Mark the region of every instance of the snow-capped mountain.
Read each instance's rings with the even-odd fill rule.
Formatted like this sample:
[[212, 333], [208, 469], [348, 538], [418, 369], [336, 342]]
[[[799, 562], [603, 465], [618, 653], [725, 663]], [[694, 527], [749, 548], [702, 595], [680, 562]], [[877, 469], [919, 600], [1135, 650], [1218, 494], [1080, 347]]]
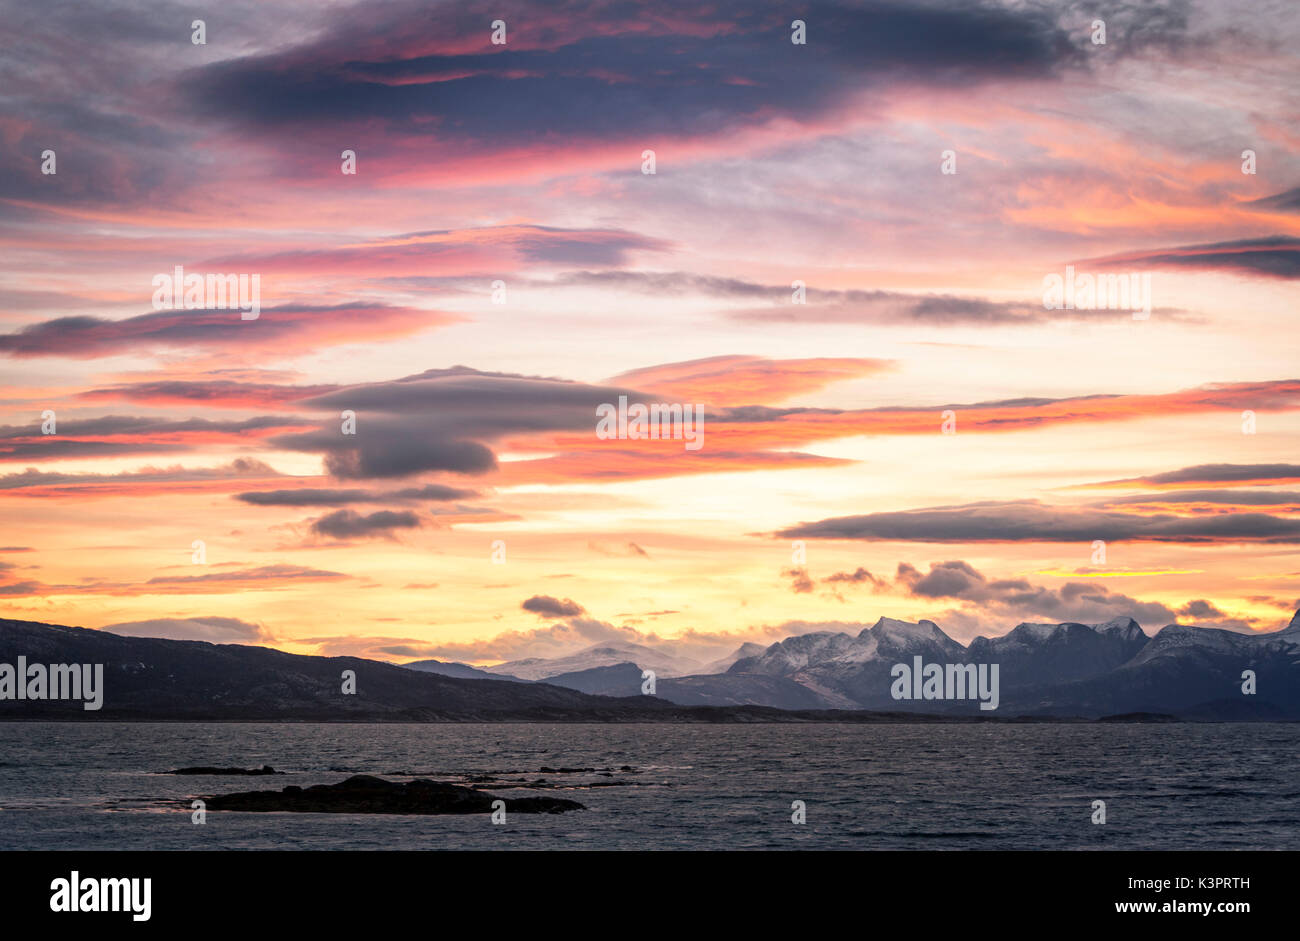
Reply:
[[924, 620], [914, 623], [882, 617], [873, 627], [859, 635], [859, 638], [869, 635], [876, 640], [876, 656], [892, 660], [896, 657], [921, 655], [928, 660], [951, 661], [962, 657], [964, 650], [961, 644], [949, 637], [932, 621]]
[[760, 654], [740, 659], [732, 664], [727, 672], [762, 674], [774, 676], [791, 676], [808, 667], [843, 658], [850, 658], [862, 649], [855, 636], [841, 632], [814, 632], [806, 634], [792, 636], [771, 645]]
[[[971, 703], [895, 701], [890, 694], [891, 667], [920, 655], [925, 663], [998, 664], [1002, 691], [1001, 714], [1101, 715], [1134, 712], [1186, 712], [1200, 716], [1300, 716], [1300, 611], [1285, 630], [1268, 634], [1250, 634], [1172, 624], [1150, 638], [1132, 618], [1122, 617], [1101, 623], [1022, 623], [1002, 637], [978, 637], [965, 649], [929, 620], [912, 623], [885, 618], [857, 635], [824, 632], [787, 638], [754, 657], [737, 660], [728, 674], [754, 673], [792, 679], [821, 695], [847, 698], [860, 708], [970, 711]], [[1258, 691], [1253, 695], [1242, 693], [1243, 670], [1255, 671]]]
[[736, 661], [759, 655], [766, 649], [762, 645], [751, 642], [747, 642], [740, 645], [735, 651], [717, 660], [707, 663], [698, 670], [698, 674], [703, 675], [725, 673]]
[[[831, 708], [973, 713], [978, 707], [974, 700], [894, 700], [891, 694], [894, 665], [933, 664], [998, 665], [1001, 698], [997, 715], [1097, 716], [1139, 712], [1170, 713], [1198, 718], [1300, 718], [1300, 615], [1299, 611], [1285, 629], [1265, 635], [1172, 624], [1149, 637], [1132, 617], [1120, 617], [1101, 623], [1021, 623], [1001, 637], [977, 637], [965, 648], [928, 619], [913, 623], [885, 617], [857, 633], [825, 631], [790, 636], [765, 648], [747, 643], [726, 658], [704, 665], [673, 655], [670, 649], [626, 643], [597, 645], [564, 658], [513, 661], [488, 668], [490, 675], [506, 674], [608, 695], [638, 695], [642, 669], [656, 671], [659, 697], [682, 705], [743, 703], [789, 709]], [[1242, 692], [1246, 670], [1254, 671], [1256, 693]]]
[[570, 655], [556, 658], [532, 658], [506, 662], [486, 668], [491, 674], [506, 674], [527, 680], [543, 680], [549, 677], [630, 662], [653, 671], [660, 677], [678, 676], [697, 672], [701, 666], [698, 662], [663, 650], [633, 643], [605, 643], [595, 645]]
[[[721, 673], [657, 679], [655, 696], [679, 705], [698, 706], [760, 705], [784, 709], [855, 709], [857, 704], [840, 696], [821, 694], [791, 679], [766, 675]], [[626, 697], [642, 695], [643, 680], [641, 668], [631, 662], [548, 677], [544, 682], [591, 694]]]
[[882, 617], [873, 626], [855, 635], [836, 632], [821, 632], [791, 637], [772, 645], [759, 656], [739, 660], [729, 669], [728, 674], [755, 673], [792, 679], [825, 697], [855, 703], [858, 707], [895, 708], [897, 704], [890, 695], [891, 669], [896, 664], [920, 656], [927, 662], [963, 662], [965, 649], [928, 619], [914, 623]]
[[504, 673], [493, 673], [458, 662], [441, 661], [434, 659], [428, 659], [401, 664], [404, 668], [458, 678], [481, 679], [517, 680], [520, 678]]
[[[1125, 663], [1092, 678], [1057, 684], [1044, 683], [1004, 697], [1004, 701], [1023, 711], [1089, 715], [1140, 712], [1161, 712], [1192, 715], [1203, 718], [1276, 717], [1300, 718], [1300, 633], [1293, 630], [1295, 619], [1286, 630], [1264, 634], [1248, 634], [1220, 629], [1173, 624], [1163, 627]], [[1253, 674], [1254, 693], [1246, 693], [1246, 670]]]
[[1003, 636], [992, 638], [980, 636], [972, 640], [966, 652], [966, 663], [1000, 663], [1000, 681], [1004, 689], [1077, 680], [1106, 673], [1130, 661], [1150, 640], [1133, 618], [1121, 617], [1101, 624], [1063, 623], [1022, 623]]
[[1287, 634], [1291, 634], [1300, 633], [1300, 611], [1297, 611], [1290, 622], [1288, 626], [1278, 633]]

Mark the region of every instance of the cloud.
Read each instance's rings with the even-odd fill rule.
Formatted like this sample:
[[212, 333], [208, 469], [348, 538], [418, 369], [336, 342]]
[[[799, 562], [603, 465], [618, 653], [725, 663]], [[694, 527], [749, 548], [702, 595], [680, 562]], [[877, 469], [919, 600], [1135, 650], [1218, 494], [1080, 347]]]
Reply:
[[803, 567], [783, 569], [782, 576], [790, 579], [790, 590], [796, 594], [812, 594], [818, 581], [828, 588], [824, 596], [847, 604], [847, 600], [841, 590], [843, 586], [871, 585], [873, 592], [889, 588], [888, 580], [878, 579], [861, 566], [852, 572], [837, 572], [817, 580]]
[[1201, 619], [1219, 619], [1225, 616], [1220, 610], [1211, 603], [1202, 599], [1190, 601], [1179, 609], [1178, 613], [1184, 616]]
[[[556, 288], [585, 287], [638, 292], [654, 295], [689, 295], [722, 298], [731, 301], [764, 301], [766, 305], [725, 311], [726, 318], [742, 322], [787, 324], [798, 323], [945, 326], [1025, 326], [1083, 320], [1096, 322], [1131, 320], [1131, 310], [1045, 310], [1040, 297], [1024, 301], [993, 301], [975, 297], [859, 289], [834, 289], [805, 286], [803, 303], [794, 304], [789, 284], [771, 284], [685, 272], [614, 270], [567, 272], [548, 281], [531, 280], [529, 288]], [[1190, 321], [1190, 317], [1180, 310], [1160, 309], [1152, 312], [1167, 319]], [[875, 363], [880, 371], [891, 366], [887, 361], [860, 360], [863, 364]], [[806, 360], [811, 363], [836, 361]]]
[[348, 479], [401, 477], [431, 470], [478, 475], [496, 468], [496, 458], [486, 443], [508, 434], [560, 428], [594, 428], [595, 406], [609, 400], [610, 391], [577, 383], [486, 373], [458, 367], [392, 381], [355, 386], [309, 400], [310, 407], [333, 410], [341, 408], [364, 412], [356, 436], [340, 436], [334, 428], [283, 436], [273, 443], [294, 450], [324, 452], [327, 469], [336, 476]]
[[1191, 466], [1172, 471], [1136, 478], [1105, 481], [1094, 484], [1083, 485], [1078, 489], [1143, 486], [1171, 488], [1219, 483], [1231, 486], [1246, 484], [1289, 483], [1300, 482], [1300, 464], [1273, 463], [1269, 464], [1207, 464]]
[[[991, 301], [970, 297], [863, 290], [819, 291], [808, 290], [806, 304], [791, 304], [788, 298], [771, 306], [728, 312], [729, 318], [747, 322], [934, 326], [1021, 327], [1080, 320], [1097, 322], [1132, 320], [1131, 310], [1049, 310], [1044, 308], [1040, 296], [1031, 301]], [[1161, 309], [1152, 311], [1158, 318], [1186, 319], [1181, 311]]]
[[538, 657], [550, 658], [568, 655], [597, 644], [628, 643], [660, 649], [675, 656], [704, 663], [731, 653], [745, 642], [771, 643], [790, 634], [822, 629], [851, 629], [856, 633], [864, 625], [820, 625], [801, 622], [755, 627], [733, 632], [707, 632], [691, 630], [669, 637], [586, 618], [573, 618], [527, 631], [510, 631], [486, 639], [452, 643], [409, 637], [350, 635], [302, 638], [297, 642], [316, 646], [318, 654], [329, 656], [353, 655], [383, 660], [391, 658], [412, 659], [428, 658], [480, 664]]
[[[349, 449], [326, 453], [325, 466], [329, 473], [342, 479], [357, 479], [403, 477], [430, 471], [448, 472], [468, 475], [485, 473], [496, 468], [496, 458], [490, 448], [477, 442], [462, 440], [433, 441], [417, 438], [404, 438], [400, 432], [400, 423], [377, 424], [368, 435], [365, 443]], [[276, 442], [292, 448], [305, 441], [305, 437], [286, 437]]]
[[292, 507], [315, 506], [332, 506], [363, 502], [372, 502], [383, 496], [378, 492], [360, 489], [302, 488], [298, 489], [245, 492], [233, 495], [238, 500], [258, 506], [288, 506]]
[[899, 565], [898, 579], [906, 584], [911, 594], [915, 596], [932, 597], [967, 597], [972, 588], [978, 586], [983, 590], [985, 579], [971, 566], [966, 562], [955, 561], [936, 564], [932, 562], [930, 573], [924, 576], [911, 565]]
[[789, 451], [715, 449], [708, 447], [700, 451], [685, 451], [675, 441], [651, 442], [602, 441], [593, 439], [577, 442], [566, 438], [563, 451], [541, 458], [504, 464], [501, 469], [501, 482], [511, 484], [567, 483], [579, 480], [591, 481], [640, 480], [702, 474], [766, 470], [791, 470], [803, 468], [842, 466], [854, 463], [850, 460]]
[[496, 271], [517, 271], [537, 266], [574, 265], [617, 266], [628, 264], [634, 252], [663, 252], [671, 246], [668, 242], [625, 230], [602, 228], [571, 229], [531, 224], [405, 233], [342, 247], [301, 249], [270, 254], [235, 255], [211, 260], [210, 265], [227, 270], [336, 277], [340, 275], [369, 278], [462, 277]]
[[[289, 564], [272, 564], [253, 568], [191, 576], [159, 576], [149, 579], [139, 593], [175, 593], [226, 592], [236, 588], [253, 589], [270, 589], [304, 583], [332, 581], [351, 577], [341, 573]], [[90, 586], [87, 590], [95, 591], [98, 586]]]
[[1286, 235], [1272, 235], [1257, 238], [1177, 247], [1165, 249], [1132, 251], [1089, 260], [1079, 264], [1090, 263], [1108, 267], [1125, 267], [1129, 268], [1158, 267], [1199, 270], [1217, 270], [1249, 275], [1285, 279], [1300, 278], [1300, 238]]
[[877, 578], [864, 568], [859, 567], [853, 572], [838, 572], [822, 579], [822, 583], [835, 584], [869, 584], [875, 587], [881, 587], [887, 583], [883, 580]]
[[1077, 507], [1050, 506], [1037, 501], [986, 502], [831, 518], [786, 529], [777, 534], [784, 538], [803, 538], [950, 543], [1010, 542], [1124, 542], [1214, 543], [1231, 544], [1251, 542], [1286, 544], [1300, 543], [1300, 521], [1255, 513], [1246, 513], [1208, 517], [1181, 517], [1167, 514], [1142, 515]]
[[262, 643], [272, 641], [274, 636], [261, 625], [235, 618], [215, 616], [180, 618], [166, 618], [108, 624], [101, 627], [102, 631], [128, 636], [185, 640], [209, 641], [215, 643], [242, 643], [247, 642]]
[[346, 634], [327, 637], [308, 636], [296, 639], [296, 643], [313, 647], [315, 655], [328, 657], [351, 656], [384, 661], [394, 657], [421, 659], [435, 657], [428, 642], [419, 638], [356, 634]]
[[671, 295], [700, 295], [735, 299], [790, 298], [789, 286], [764, 284], [735, 278], [679, 271], [623, 270], [585, 271], [563, 271], [549, 280], [534, 280], [528, 285], [532, 288], [594, 288], [642, 293], [658, 296]]
[[1300, 187], [1295, 187], [1286, 191], [1266, 197], [1246, 202], [1246, 206], [1289, 212], [1300, 212]]
[[[60, 424], [59, 436], [41, 436], [34, 425], [0, 428], [0, 460], [184, 451], [201, 442], [265, 439], [265, 446], [321, 454], [327, 472], [342, 480], [387, 479], [442, 472], [469, 475], [497, 474], [501, 485], [556, 483], [577, 480], [641, 479], [729, 471], [839, 465], [850, 461], [802, 452], [800, 446], [865, 434], [933, 434], [939, 410], [952, 407], [965, 431], [1006, 432], [1065, 422], [1120, 420], [1233, 408], [1288, 409], [1300, 405], [1300, 380], [1212, 385], [1164, 395], [1097, 395], [1058, 399], [1017, 399], [920, 408], [888, 407], [854, 410], [757, 405], [710, 406], [707, 412], [707, 445], [702, 451], [685, 453], [671, 442], [600, 440], [593, 433], [595, 408], [627, 394], [631, 400], [655, 400], [655, 394], [613, 384], [594, 385], [551, 378], [483, 371], [458, 366], [434, 369], [399, 379], [342, 387], [297, 402], [303, 408], [333, 413], [350, 408], [359, 414], [359, 434], [342, 436], [335, 420], [265, 416], [243, 422], [174, 421], [110, 416]], [[739, 402], [768, 390], [778, 397], [875, 371], [882, 361], [851, 359], [776, 360], [754, 357], [728, 356], [649, 367], [625, 375], [687, 394], [693, 385], [708, 395]], [[498, 465], [495, 450], [501, 445], [536, 458]]]
[[[854, 410], [756, 405], [712, 407], [707, 411], [707, 445], [702, 451], [688, 453], [658, 443], [597, 439], [593, 432], [594, 408], [628, 394], [630, 402], [655, 396], [616, 385], [596, 385], [454, 367], [434, 370], [396, 380], [345, 388], [307, 401], [305, 406], [333, 411], [350, 408], [366, 414], [361, 434], [341, 437], [333, 427], [278, 437], [271, 443], [294, 450], [324, 452], [327, 470], [345, 479], [396, 477], [430, 471], [481, 475], [498, 469], [493, 446], [506, 439], [514, 451], [539, 453], [537, 459], [511, 462], [498, 468], [502, 484], [569, 482], [576, 479], [637, 479], [730, 470], [833, 465], [846, 460], [804, 453], [796, 449], [817, 442], [868, 434], [933, 434], [946, 407], [957, 411], [959, 426], [967, 431], [1008, 432], [1061, 423], [1124, 420], [1234, 408], [1280, 409], [1300, 406], [1300, 380], [1223, 384], [1159, 395], [1093, 395], [1059, 399], [1029, 398], [912, 408], [894, 406]], [[755, 390], [769, 371], [789, 371], [789, 378], [765, 377], [779, 394], [845, 374], [844, 360], [775, 361], [743, 358], [739, 365], [753, 375], [731, 388], [712, 375], [725, 364], [718, 360], [666, 364], [637, 371], [631, 378], [687, 386], [697, 381], [731, 399]]]
[[1115, 506], [1136, 505], [1156, 508], [1181, 507], [1185, 505], [1209, 504], [1227, 506], [1271, 506], [1286, 507], [1285, 512], [1293, 512], [1295, 508], [1300, 508], [1300, 491], [1246, 490], [1230, 488], [1221, 490], [1181, 490], [1171, 492], [1167, 490], [1111, 497], [1095, 502], [1095, 506]]
[[617, 558], [637, 557], [650, 558], [649, 553], [642, 547], [635, 542], [629, 541], [621, 545], [612, 545], [593, 540], [588, 540], [587, 547], [590, 551], [606, 557]]
[[[629, 6], [564, 3], [511, 17], [499, 4], [472, 3], [448, 10], [397, 5], [361, 18], [343, 9], [308, 43], [202, 66], [185, 75], [179, 92], [204, 113], [235, 124], [246, 134], [301, 138], [363, 125], [383, 129], [387, 138], [420, 140], [433, 163], [486, 150], [557, 148], [564, 141], [564, 153], [599, 152], [594, 143], [641, 140], [648, 126], [664, 139], [719, 138], [778, 119], [809, 124], [843, 108], [856, 93], [888, 82], [958, 89], [991, 80], [1042, 80], [1085, 60], [1068, 35], [1046, 11], [980, 5], [916, 6], [877, 1], [856, 6], [817, 1], [800, 10], [814, 36], [807, 48], [790, 44], [790, 17], [780, 11], [731, 7], [723, 11], [672, 1], [649, 16]], [[502, 15], [511, 26], [507, 46], [491, 46], [485, 24]], [[426, 28], [413, 34], [408, 25], [417, 18]]]
[[220, 309], [167, 310], [116, 320], [85, 316], [64, 317], [32, 324], [12, 334], [0, 335], [0, 354], [22, 358], [52, 356], [86, 359], [165, 349], [189, 351], [234, 348], [246, 356], [258, 350], [306, 352], [320, 347], [401, 337], [454, 322], [460, 318], [434, 311], [376, 303], [353, 302], [330, 306], [290, 305], [263, 308], [257, 320], [242, 320], [240, 310]]
[[501, 661], [537, 657], [553, 657], [566, 655], [598, 643], [619, 642], [637, 642], [642, 635], [634, 629], [622, 628], [590, 618], [575, 617], [529, 631], [510, 631], [479, 641], [430, 644], [426, 649], [426, 656], [470, 662]]
[[797, 594], [811, 593], [815, 585], [804, 567], [784, 569], [781, 574], [791, 580], [790, 590]]
[[223, 408], [250, 408], [279, 407], [336, 390], [339, 386], [331, 384], [307, 385], [299, 386], [214, 379], [190, 381], [180, 380], [162, 380], [127, 383], [79, 392], [76, 398], [91, 401], [127, 401], [158, 406], [183, 405]]
[[45, 587], [41, 583], [31, 580], [26, 581], [0, 584], [0, 595], [9, 596], [30, 596], [42, 594]]
[[505, 436], [564, 429], [585, 431], [594, 441], [595, 407], [627, 391], [558, 380], [483, 372], [462, 367], [435, 370], [398, 380], [355, 386], [309, 400], [309, 407], [332, 410], [352, 409], [362, 414], [356, 436], [342, 436], [333, 428], [281, 436], [272, 443], [293, 450], [324, 452], [327, 470], [336, 477], [351, 479], [402, 477], [424, 472], [443, 471], [468, 475], [488, 473], [498, 465], [489, 444]]
[[546, 618], [557, 618], [574, 617], [585, 613], [585, 608], [570, 599], [560, 600], [550, 596], [537, 595], [525, 600], [521, 606], [524, 610], [532, 612]]
[[273, 564], [265, 566], [188, 576], [156, 576], [143, 583], [117, 582], [87, 578], [76, 584], [49, 584], [33, 581], [0, 585], [0, 594], [15, 596], [102, 595], [115, 596], [144, 596], [174, 594], [222, 594], [234, 591], [262, 591], [281, 590], [297, 585], [346, 579], [351, 577], [340, 573], [288, 564]]
[[1272, 515], [1288, 515], [1300, 513], [1300, 491], [1284, 491], [1241, 489], [1228, 485], [1221, 489], [1211, 490], [1165, 489], [1105, 498], [1094, 502], [1092, 506], [1138, 512], [1145, 515], [1172, 513], [1183, 516], [1228, 514], [1251, 508], [1266, 508]]
[[93, 473], [44, 472], [30, 466], [24, 472], [0, 475], [0, 492], [14, 492], [24, 496], [38, 497], [62, 494], [95, 494], [109, 496], [131, 493], [146, 493], [196, 489], [193, 485], [208, 483], [246, 485], [248, 478], [276, 478], [282, 475], [263, 462], [250, 458], [238, 458], [228, 464], [211, 468], [187, 468], [177, 465], [166, 468], [145, 467], [135, 471], [127, 471], [109, 474]]
[[173, 419], [169, 418], [108, 415], [83, 419], [60, 419], [57, 424], [57, 434], [45, 435], [41, 433], [39, 424], [0, 426], [0, 460], [58, 459], [75, 457], [165, 453], [192, 450], [204, 444], [225, 443], [245, 445], [262, 437], [303, 428], [303, 420], [267, 415], [243, 420]]
[[817, 358], [781, 360], [755, 356], [725, 355], [690, 361], [648, 367], [625, 372], [607, 381], [612, 384], [644, 390], [677, 402], [696, 402], [717, 405], [743, 405], [784, 400], [796, 395], [819, 391], [832, 383], [889, 372], [897, 365], [888, 360], [855, 358]]
[[399, 500], [404, 500], [444, 502], [459, 499], [465, 499], [480, 496], [478, 491], [452, 487], [440, 484], [427, 484], [422, 486], [401, 489], [391, 492], [391, 498]]
[[[919, 407], [890, 406], [856, 410], [755, 405], [708, 410], [708, 445], [685, 465], [695, 465], [724, 451], [734, 455], [734, 464], [747, 463], [759, 456], [766, 462], [777, 462], [778, 453], [762, 453], [781, 449], [795, 462], [828, 460], [790, 450], [817, 442], [869, 434], [934, 435], [944, 410], [952, 409], [963, 432], [1007, 433], [1069, 423], [1144, 420], [1155, 414], [1166, 416], [1245, 408], [1280, 410], [1300, 407], [1300, 380], [1279, 380], [1266, 382], [1215, 384], [1172, 393], [1145, 395], [1092, 395], [1063, 398], [1024, 398]], [[646, 448], [634, 449], [619, 441], [593, 442], [590, 435], [538, 434], [534, 439], [537, 449], [562, 453], [553, 462], [564, 464], [563, 474], [583, 474], [582, 460], [597, 461], [617, 450], [621, 460], [632, 461], [651, 453]], [[548, 471], [548, 463], [538, 461], [510, 467], [511, 473]], [[618, 473], [602, 466], [600, 473]]]
[[350, 489], [330, 488], [304, 488], [246, 492], [235, 494], [235, 498], [249, 504], [261, 506], [338, 506], [360, 503], [386, 503], [424, 501], [442, 502], [476, 497], [480, 495], [478, 491], [437, 484], [428, 484], [422, 486], [386, 491], [380, 491], [355, 488]]
[[1040, 619], [1052, 622], [1075, 621], [1083, 623], [1099, 623], [1115, 617], [1128, 616], [1145, 625], [1162, 625], [1176, 621], [1176, 613], [1162, 603], [1143, 601], [1121, 593], [1111, 592], [1105, 585], [1068, 582], [1057, 588], [1035, 585], [1022, 578], [990, 580], [966, 561], [951, 560], [930, 564], [929, 572], [923, 573], [908, 563], [899, 563], [895, 586], [911, 597], [939, 601], [960, 601], [964, 606], [960, 611], [967, 620], [957, 619], [967, 637], [975, 635], [968, 630], [976, 624], [981, 631], [1003, 634], [1008, 628], [1005, 621], [1012, 619], [1019, 621]]
[[348, 509], [340, 509], [312, 521], [309, 529], [312, 533], [340, 540], [375, 537], [393, 538], [393, 530], [420, 527], [422, 522], [416, 513], [409, 511], [394, 511], [384, 510], [364, 515]]
[[455, 643], [441, 642], [425, 644], [413, 655], [475, 663], [498, 662], [536, 657], [549, 658], [565, 656], [597, 644], [630, 643], [663, 650], [674, 655], [699, 662], [707, 662], [731, 653], [742, 644], [748, 642], [772, 643], [790, 634], [823, 629], [852, 629], [855, 634], [865, 625], [844, 625], [837, 622], [832, 626], [802, 622], [757, 626], [734, 631], [704, 631], [688, 629], [669, 637], [641, 631], [628, 625], [616, 625], [589, 617], [573, 617], [528, 631], [508, 631], [486, 639]]

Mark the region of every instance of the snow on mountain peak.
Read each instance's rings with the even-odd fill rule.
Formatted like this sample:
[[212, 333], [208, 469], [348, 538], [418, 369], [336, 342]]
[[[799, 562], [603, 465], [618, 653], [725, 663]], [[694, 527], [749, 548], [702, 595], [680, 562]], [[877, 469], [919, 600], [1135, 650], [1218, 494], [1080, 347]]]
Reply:
[[1013, 633], [1018, 637], [1029, 637], [1035, 640], [1046, 640], [1064, 629], [1065, 625], [1060, 623], [1021, 622], [1009, 634]]
[[[1244, 643], [1248, 643], [1254, 635], [1214, 628], [1208, 628], [1190, 625], [1170, 624], [1161, 629], [1152, 640], [1159, 642], [1150, 646], [1152, 655], [1171, 648], [1189, 648], [1193, 647], [1227, 653], [1239, 651]], [[1143, 654], [1148, 653], [1145, 648]]]
[[1097, 632], [1103, 634], [1115, 634], [1128, 637], [1146, 636], [1139, 624], [1132, 617], [1120, 616], [1103, 623], [1087, 625]]
[[1019, 624], [1010, 632], [1004, 636], [1013, 640], [1040, 642], [1055, 638], [1071, 630], [1085, 628], [1103, 636], [1112, 636], [1127, 640], [1145, 638], [1145, 634], [1134, 619], [1126, 617], [1117, 617], [1103, 623], [1085, 624], [1077, 622], [1046, 623], [1026, 622]]
[[704, 674], [717, 674], [727, 672], [733, 664], [739, 661], [756, 657], [763, 655], [768, 648], [754, 642], [745, 642], [730, 654], [701, 666], [699, 673]]
[[913, 623], [882, 616], [873, 627], [859, 635], [860, 641], [869, 639], [873, 642], [870, 656], [895, 656], [905, 653], [916, 653], [927, 652], [931, 655], [956, 658], [963, 655], [965, 649], [941, 630], [935, 622], [924, 619]]
[[669, 649], [657, 649], [630, 642], [606, 642], [596, 644], [574, 653], [554, 658], [531, 658], [503, 663], [487, 668], [489, 672], [504, 673], [530, 680], [541, 680], [551, 676], [632, 662], [643, 669], [650, 669], [662, 677], [686, 675], [696, 672], [700, 664], [675, 654]]
[[1283, 629], [1282, 633], [1300, 633], [1300, 610], [1297, 610], [1287, 627]]
[[884, 635], [893, 638], [930, 638], [939, 630], [937, 625], [932, 621], [924, 620], [914, 623], [886, 617], [881, 617], [869, 631], [874, 635]]

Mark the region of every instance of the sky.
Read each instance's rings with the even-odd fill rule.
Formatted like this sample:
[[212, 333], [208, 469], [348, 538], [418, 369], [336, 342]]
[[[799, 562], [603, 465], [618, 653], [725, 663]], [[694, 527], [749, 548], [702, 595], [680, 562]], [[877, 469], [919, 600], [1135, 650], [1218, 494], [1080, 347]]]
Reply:
[[[1300, 59], [1300, 8], [1292, 2], [803, 2], [787, 4], [572, 2], [105, 4], [5, 2], [0, 78], [0, 616], [162, 637], [271, 645], [290, 652], [493, 663], [627, 640], [707, 659], [809, 630], [860, 630], [882, 616], [932, 620], [961, 642], [1030, 621], [1137, 619], [1150, 634], [1172, 622], [1248, 631], [1278, 630], [1300, 605]], [[598, 435], [597, 411], [620, 401], [702, 406], [701, 443]], [[159, 293], [180, 266], [184, 274], [244, 275], [260, 309]], [[1090, 301], [1083, 282], [1107, 275], [1135, 290]], [[1073, 310], [1048, 299], [1050, 284], [1078, 283]]]

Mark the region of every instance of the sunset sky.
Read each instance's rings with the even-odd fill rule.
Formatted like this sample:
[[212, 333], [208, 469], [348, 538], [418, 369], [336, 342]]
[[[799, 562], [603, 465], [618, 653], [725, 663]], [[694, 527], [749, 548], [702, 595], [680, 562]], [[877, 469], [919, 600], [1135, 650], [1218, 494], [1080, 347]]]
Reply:
[[[0, 616], [167, 637], [268, 644], [295, 652], [484, 662], [569, 653], [602, 640], [671, 643], [700, 660], [807, 630], [857, 630], [880, 617], [929, 618], [962, 642], [1028, 621], [1137, 619], [1150, 633], [1171, 622], [1269, 632], [1300, 607], [1300, 5], [1272, 2], [1060, 3], [430, 3], [0, 3], [9, 38], [0, 62]], [[704, 445], [597, 438], [596, 407], [619, 399], [704, 405]], [[153, 278], [174, 270], [259, 275], [262, 312], [251, 321], [230, 309], [155, 309]], [[1150, 275], [1151, 311], [1044, 309], [1044, 278], [1076, 272]], [[806, 44], [791, 43], [793, 19], [806, 22]]]

